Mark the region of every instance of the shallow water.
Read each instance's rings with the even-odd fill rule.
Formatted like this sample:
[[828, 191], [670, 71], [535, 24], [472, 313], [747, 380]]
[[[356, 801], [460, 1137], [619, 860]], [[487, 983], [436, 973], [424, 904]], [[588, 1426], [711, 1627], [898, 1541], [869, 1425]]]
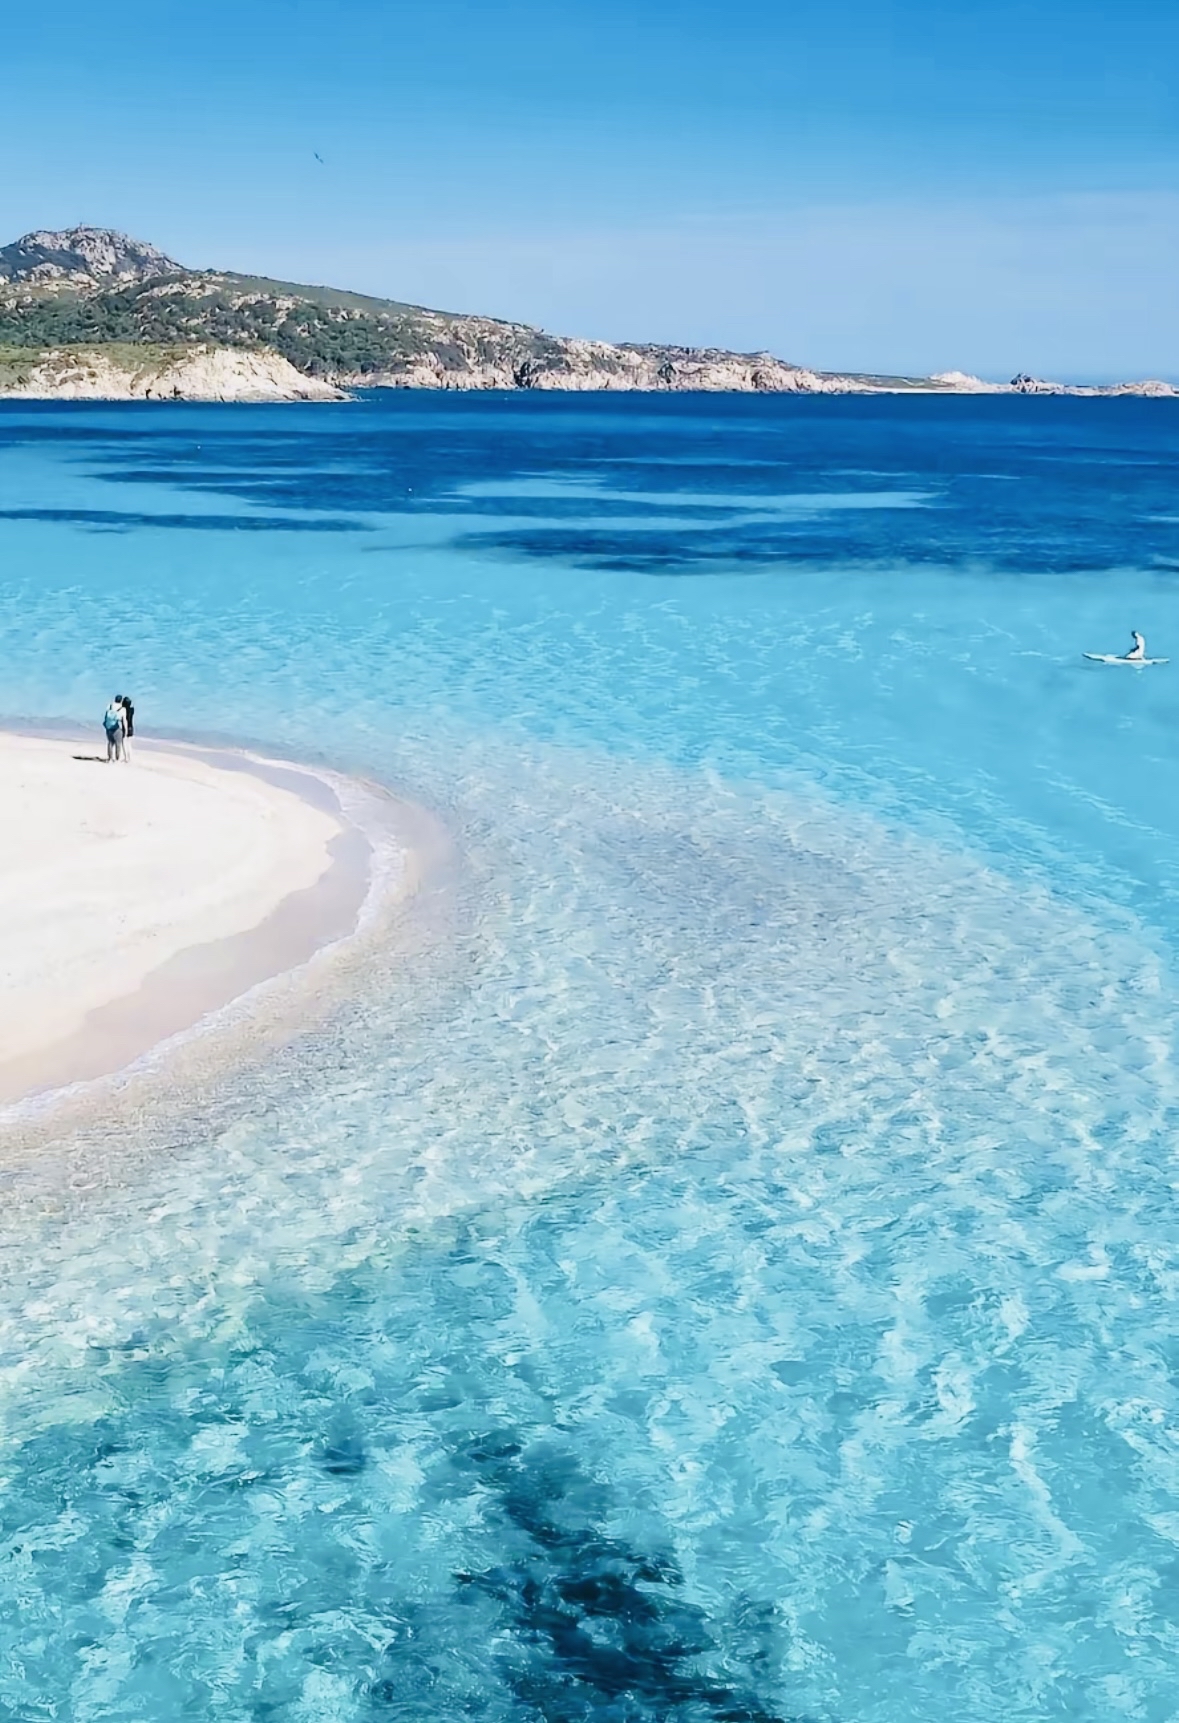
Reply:
[[[1169, 402], [434, 399], [409, 395], [334, 408], [0, 407], [1, 708], [20, 720], [99, 716], [114, 685], [131, 687], [143, 727], [242, 740], [384, 778], [440, 810], [463, 857], [451, 940], [365, 990], [342, 1017], [158, 1143], [108, 1142], [112, 1178], [71, 1196], [10, 1189], [0, 1284], [1, 1711], [23, 1719], [696, 1719], [1172, 1718], [1178, 1709], [1175, 1160], [1179, 812], [1172, 741], [1179, 702], [1179, 423]], [[1085, 666], [1081, 651], [1123, 649], [1133, 625], [1177, 664], [1146, 672]]]

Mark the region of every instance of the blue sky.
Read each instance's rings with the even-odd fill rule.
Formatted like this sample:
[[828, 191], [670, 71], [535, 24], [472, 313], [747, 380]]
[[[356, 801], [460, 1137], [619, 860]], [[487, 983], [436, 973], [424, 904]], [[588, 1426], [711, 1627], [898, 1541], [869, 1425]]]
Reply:
[[3, 33], [5, 99], [0, 114], [0, 236], [85, 220], [150, 238], [181, 258], [530, 320], [562, 332], [765, 348], [820, 367], [1104, 377], [1179, 373], [1179, 0], [939, 0], [715, 0], [393, 4], [369, 0], [208, 0], [198, 7], [167, 0], [60, 0], [51, 7], [9, 7]]

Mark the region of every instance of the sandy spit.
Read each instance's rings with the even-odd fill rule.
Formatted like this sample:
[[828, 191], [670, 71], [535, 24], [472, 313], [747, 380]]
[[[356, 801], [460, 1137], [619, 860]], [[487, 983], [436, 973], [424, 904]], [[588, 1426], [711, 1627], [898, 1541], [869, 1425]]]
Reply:
[[268, 979], [288, 973], [355, 931], [372, 883], [373, 845], [333, 790], [331, 776], [242, 755], [168, 745], [138, 746], [131, 764], [105, 763], [92, 743], [5, 734], [0, 742], [0, 1106], [113, 1074], [240, 999]]

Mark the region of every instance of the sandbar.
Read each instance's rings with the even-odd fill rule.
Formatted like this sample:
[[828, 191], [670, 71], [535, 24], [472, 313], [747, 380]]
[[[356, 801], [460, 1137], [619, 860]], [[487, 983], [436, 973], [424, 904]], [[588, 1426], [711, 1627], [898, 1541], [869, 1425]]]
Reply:
[[0, 733], [0, 1105], [109, 1075], [243, 995], [260, 982], [305, 962], [327, 942], [345, 937], [355, 923], [368, 883], [369, 844], [345, 815], [325, 776], [287, 766], [175, 745], [138, 745], [131, 763], [106, 763], [94, 747], [72, 740]]

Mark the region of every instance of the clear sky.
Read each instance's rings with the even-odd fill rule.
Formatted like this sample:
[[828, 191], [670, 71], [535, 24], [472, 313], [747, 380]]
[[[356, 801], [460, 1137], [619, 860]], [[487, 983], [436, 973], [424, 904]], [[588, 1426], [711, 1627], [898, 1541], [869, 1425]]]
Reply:
[[956, 367], [1006, 378], [1019, 368], [1062, 377], [1179, 376], [1179, 0], [481, 0], [201, 0], [58, 0], [5, 7], [0, 135], [0, 237], [82, 221], [123, 228], [187, 261], [342, 285], [428, 304], [528, 319], [560, 332], [763, 348], [815, 366], [923, 372]]

